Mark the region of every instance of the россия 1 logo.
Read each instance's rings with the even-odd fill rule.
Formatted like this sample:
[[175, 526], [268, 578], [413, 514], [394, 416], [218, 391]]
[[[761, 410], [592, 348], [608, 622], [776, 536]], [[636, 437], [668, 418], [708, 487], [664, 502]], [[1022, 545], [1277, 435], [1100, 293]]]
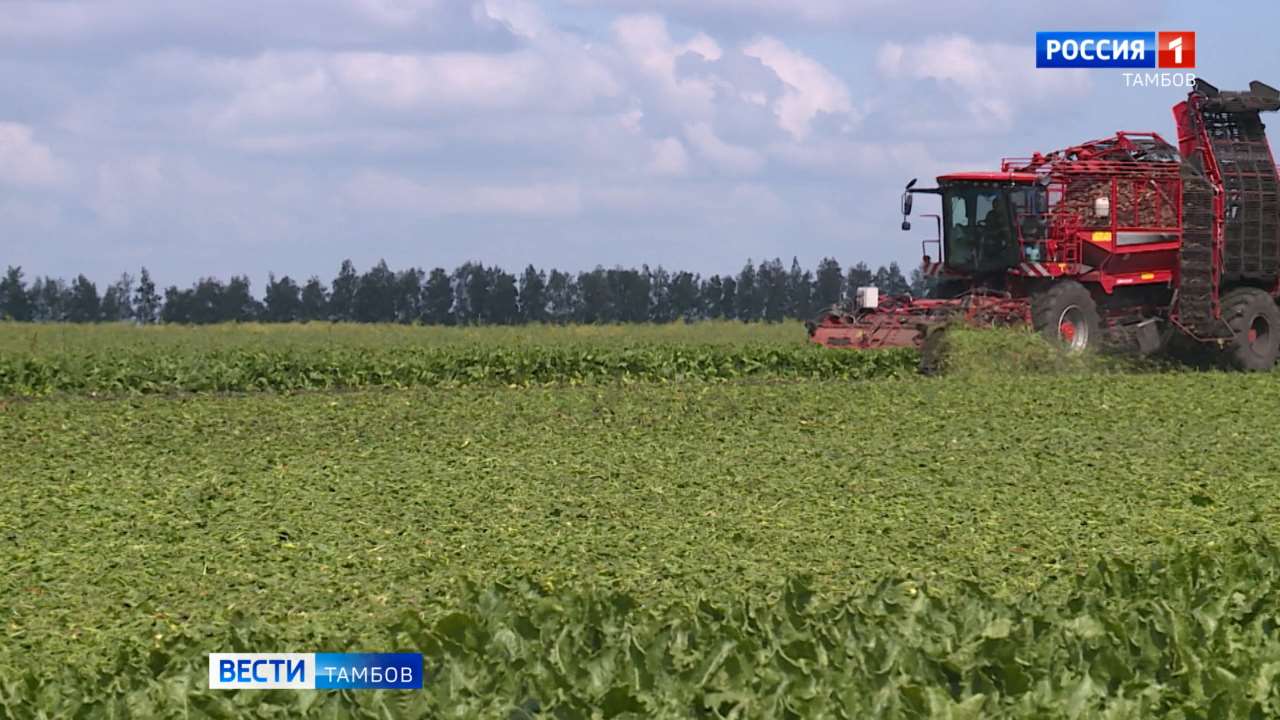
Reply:
[[1051, 31], [1036, 33], [1036, 68], [1149, 68], [1190, 69], [1195, 67], [1195, 31], [1122, 31], [1106, 32]]

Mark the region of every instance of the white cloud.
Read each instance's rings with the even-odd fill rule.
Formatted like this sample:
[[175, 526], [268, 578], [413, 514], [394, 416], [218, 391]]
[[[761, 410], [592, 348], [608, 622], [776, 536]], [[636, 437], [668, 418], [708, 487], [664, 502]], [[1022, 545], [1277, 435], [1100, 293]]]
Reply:
[[707, 122], [694, 122], [686, 125], [684, 129], [685, 137], [699, 154], [719, 169], [730, 174], [750, 174], [758, 172], [763, 166], [765, 159], [761, 153], [750, 148], [727, 143], [719, 137]]
[[[194, 79], [209, 82], [211, 93], [223, 93], [222, 106], [214, 115], [215, 126], [225, 128], [244, 123], [317, 119], [333, 123], [363, 112], [488, 113], [521, 110], [538, 110], [562, 113], [582, 112], [620, 92], [620, 84], [607, 67], [584, 51], [574, 57], [565, 57], [559, 48], [537, 48], [499, 53], [461, 52], [429, 53], [349, 52], [269, 52], [250, 58], [179, 57]], [[162, 62], [175, 62], [168, 54]]]
[[606, 8], [624, 12], [657, 13], [704, 27], [749, 30], [789, 28], [832, 30], [866, 34], [959, 32], [981, 37], [1009, 39], [1029, 36], [1034, 30], [1059, 27], [1121, 27], [1150, 24], [1151, 19], [1162, 17], [1169, 0], [1133, 0], [1123, 3], [1106, 0], [1075, 0], [1069, 3], [1029, 3], [1022, 0], [985, 0], [981, 2], [938, 2], [925, 4], [886, 0], [563, 0], [579, 7]]
[[503, 184], [450, 181], [422, 182], [400, 175], [373, 170], [362, 172], [346, 183], [343, 191], [346, 198], [358, 207], [375, 210], [392, 209], [423, 216], [480, 215], [542, 217], [576, 216], [582, 209], [581, 190], [576, 184], [567, 182], [538, 182], [523, 184]]
[[621, 17], [611, 25], [612, 45], [594, 45], [549, 26], [533, 6], [518, 0], [489, 0], [475, 6], [489, 21], [498, 18], [531, 38], [522, 49], [499, 52], [269, 51], [248, 57], [218, 57], [170, 51], [151, 56], [141, 66], [161, 82], [188, 80], [200, 98], [190, 117], [213, 128], [226, 146], [278, 155], [333, 152], [342, 147], [368, 152], [394, 147], [421, 153], [459, 142], [511, 147], [518, 143], [561, 148], [562, 157], [609, 164], [613, 173], [680, 176], [708, 169], [736, 176], [761, 171], [765, 158], [759, 149], [784, 134], [799, 142], [809, 139], [820, 117], [838, 117], [850, 128], [857, 119], [846, 85], [818, 61], [768, 36], [729, 51], [703, 32], [675, 40], [662, 17], [641, 15]]
[[574, 4], [584, 6], [606, 6], [628, 11], [644, 9], [685, 17], [693, 17], [705, 20], [720, 17], [780, 20], [793, 23], [816, 24], [846, 21], [866, 12], [868, 8], [885, 7], [896, 5], [890, 0], [603, 0], [569, 0]]
[[917, 141], [899, 142], [880, 142], [841, 140], [801, 144], [791, 143], [774, 145], [769, 148], [770, 157], [785, 166], [807, 174], [866, 178], [874, 180], [878, 185], [898, 183], [898, 175], [911, 174], [927, 177], [941, 170], [941, 165], [931, 154], [923, 143]]
[[20, 187], [46, 188], [58, 185], [64, 180], [66, 172], [63, 166], [53, 155], [48, 147], [35, 140], [32, 129], [26, 125], [9, 122], [0, 122], [0, 182]]
[[[66, 230], [64, 223], [65, 219], [59, 207], [46, 196], [22, 196], [10, 194], [0, 195], [0, 228], [6, 228], [6, 255], [16, 251], [25, 234], [28, 251], [41, 247], [46, 247], [50, 237], [56, 237], [55, 233]], [[26, 232], [13, 232], [14, 228], [28, 231]]]
[[519, 51], [504, 54], [457, 53], [418, 55], [375, 53], [345, 53], [333, 57], [332, 64], [338, 82], [355, 96], [375, 106], [435, 110], [508, 110], [518, 108], [553, 108], [559, 111], [582, 110], [598, 98], [611, 96], [619, 90], [606, 68], [585, 58], [576, 65], [562, 64], [535, 51]]
[[548, 67], [533, 53], [519, 52], [499, 55], [472, 53], [454, 53], [427, 56], [368, 53], [341, 54], [333, 58], [333, 67], [340, 83], [358, 97], [374, 105], [395, 108], [421, 107], [463, 109], [506, 109], [523, 106], [538, 99], [544, 92]]
[[245, 134], [230, 141], [229, 147], [252, 154], [311, 157], [321, 156], [356, 146], [368, 154], [420, 154], [438, 150], [444, 145], [441, 138], [410, 129], [353, 127], [349, 128], [324, 128], [313, 130], [285, 130]]
[[[884, 42], [867, 62], [867, 23], [909, 11], [887, 0], [379, 0], [311, 0], [301, 23], [298, 5], [230, 0], [204, 4], [149, 0], [9, 0], [0, 27], [0, 43], [13, 50], [0, 61], [0, 80], [14, 86], [23, 125], [0, 124], [0, 184], [52, 190], [10, 194], [48, 210], [79, 237], [96, 239], [109, 272], [114, 258], [170, 252], [155, 265], [201, 272], [270, 268], [295, 275], [330, 271], [346, 253], [379, 255], [397, 242], [407, 262], [451, 263], [468, 256], [506, 264], [529, 261], [577, 266], [630, 261], [681, 263], [689, 257], [717, 270], [763, 252], [868, 254], [898, 252], [858, 245], [857, 234], [892, 226], [894, 201], [902, 180], [939, 171], [938, 151], [948, 162], [985, 155], [984, 134], [1006, 137], [1089, 90], [1072, 73], [1030, 73], [1026, 33], [1005, 44], [982, 42], [983, 34], [929, 36], [910, 25], [911, 41]], [[37, 248], [39, 212], [0, 211], [0, 233]], [[933, 8], [919, 22], [933, 29], [963, 15], [991, 25], [992, 14], [972, 3]], [[860, 36], [845, 49], [807, 31], [837, 27]], [[946, 143], [929, 144], [927, 121], [945, 125]], [[575, 2], [607, 8], [589, 16], [564, 13]], [[617, 15], [608, 8], [647, 9], [651, 14]], [[906, 37], [901, 26], [878, 40]]]
[[401, 26], [413, 23], [436, 12], [442, 3], [442, 0], [350, 0], [350, 5], [361, 15], [375, 22], [390, 26]]
[[38, 2], [28, 1], [7, 3], [4, 9], [5, 22], [0, 23], [0, 37], [18, 40], [45, 40], [79, 36], [92, 30], [96, 22], [106, 20], [102, 9], [86, 4], [54, 2]]
[[585, 192], [587, 208], [599, 214], [618, 214], [630, 217], [668, 220], [679, 217], [681, 222], [714, 222], [720, 224], [746, 224], [774, 221], [787, 216], [790, 204], [766, 183], [741, 181], [728, 183], [705, 181], [685, 181], [678, 184], [652, 184], [613, 183], [589, 188]]
[[267, 53], [251, 59], [191, 59], [197, 72], [233, 88], [223, 107], [211, 119], [215, 126], [224, 127], [257, 121], [295, 121], [308, 118], [324, 118], [330, 116], [336, 106], [333, 94], [336, 84], [333, 73], [318, 54]]
[[527, 0], [486, 0], [474, 6], [474, 12], [505, 25], [516, 35], [531, 38], [543, 37], [551, 31], [551, 25], [538, 7]]
[[0, 22], [0, 38], [17, 43], [63, 43], [92, 44], [112, 55], [129, 54], [143, 48], [160, 48], [193, 43], [227, 46], [248, 40], [248, 45], [277, 48], [302, 45], [314, 48], [350, 47], [371, 39], [402, 35], [419, 41], [484, 37], [503, 26], [501, 12], [491, 16], [485, 7], [500, 0], [309, 0], [305, 3], [264, 3], [253, 0], [221, 0], [215, 3], [177, 2], [170, 0], [6, 0], [3, 4], [4, 22]]
[[962, 35], [931, 37], [914, 44], [883, 43], [877, 54], [877, 69], [891, 80], [930, 80], [938, 82], [967, 110], [971, 122], [981, 129], [1005, 131], [1012, 126], [1019, 109], [1049, 101], [1061, 101], [1085, 95], [1091, 88], [1088, 71], [1079, 70], [1037, 71], [1030, 59], [1034, 52], [1032, 47], [999, 43], [981, 43]]
[[688, 154], [680, 140], [672, 136], [651, 142], [653, 157], [647, 169], [654, 175], [667, 176], [681, 176], [687, 174], [689, 167], [689, 161]]
[[802, 143], [814, 136], [820, 123], [849, 133], [860, 119], [847, 85], [823, 64], [772, 37], [762, 36], [742, 46], [727, 49], [705, 33], [696, 33], [684, 40], [675, 39], [664, 18], [652, 15], [631, 15], [617, 19], [612, 26], [615, 43], [623, 61], [618, 76], [639, 75], [626, 87], [642, 108], [637, 127], [666, 136], [676, 128], [700, 165], [727, 175], [746, 175], [761, 172], [767, 161], [761, 149], [783, 137]]
[[[156, 213], [217, 213], [238, 214], [248, 197], [261, 193], [260, 189], [237, 186], [236, 181], [215, 175], [200, 163], [187, 158], [151, 153], [134, 157], [111, 158], [99, 164], [83, 190], [86, 195], [85, 202], [103, 224], [124, 228], [131, 223], [156, 218]], [[198, 198], [202, 211], [182, 206], [192, 198]]]
[[818, 113], [839, 114], [854, 118], [854, 111], [849, 90], [845, 83], [812, 58], [791, 49], [772, 37], [762, 37], [744, 48], [744, 54], [758, 59], [767, 67], [773, 70], [786, 86], [786, 91], [774, 102], [774, 110], [778, 117], [781, 127], [798, 140], [802, 140], [809, 135], [811, 122]]
[[686, 43], [677, 43], [671, 38], [665, 22], [661, 17], [649, 15], [634, 15], [620, 18], [613, 25], [614, 40], [624, 58], [652, 84], [658, 94], [655, 99], [668, 111], [688, 117], [704, 118], [712, 114], [715, 97], [714, 84], [706, 77], [684, 77], [677, 72], [677, 60], [688, 53], [704, 60], [718, 60], [722, 54], [720, 46], [710, 37], [699, 34]]

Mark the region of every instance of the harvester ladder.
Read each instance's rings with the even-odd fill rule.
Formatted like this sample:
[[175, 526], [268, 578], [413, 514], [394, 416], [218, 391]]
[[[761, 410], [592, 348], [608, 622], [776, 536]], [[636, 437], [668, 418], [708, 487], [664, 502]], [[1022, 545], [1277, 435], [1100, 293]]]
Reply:
[[1075, 213], [1067, 209], [1063, 203], [1067, 190], [1067, 185], [1061, 178], [1056, 178], [1046, 186], [1046, 198], [1052, 222], [1050, 226], [1058, 228], [1057, 239], [1053, 242], [1049, 255], [1050, 261], [1074, 264], [1080, 264], [1082, 255], [1082, 243], [1080, 239], [1080, 222]]

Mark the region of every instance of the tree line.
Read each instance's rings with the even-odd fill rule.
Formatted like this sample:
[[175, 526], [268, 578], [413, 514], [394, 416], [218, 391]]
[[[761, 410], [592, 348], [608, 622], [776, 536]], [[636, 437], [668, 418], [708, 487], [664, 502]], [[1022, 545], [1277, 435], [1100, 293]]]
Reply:
[[0, 318], [17, 321], [177, 323], [346, 321], [350, 322], [449, 325], [545, 323], [613, 323], [693, 321], [707, 319], [778, 322], [787, 319], [809, 319], [827, 307], [850, 301], [858, 286], [876, 285], [884, 294], [925, 293], [927, 280], [916, 270], [908, 282], [895, 262], [874, 270], [860, 262], [844, 270], [835, 259], [826, 258], [811, 272], [793, 258], [789, 269], [777, 258], [756, 264], [749, 260], [737, 274], [708, 276], [658, 267], [595, 269], [574, 274], [555, 269], [545, 271], [530, 265], [518, 277], [497, 267], [469, 261], [448, 273], [444, 268], [391, 270], [383, 260], [361, 274], [348, 259], [328, 284], [314, 276], [301, 283], [288, 276], [269, 275], [261, 300], [253, 295], [248, 276], [232, 276], [227, 282], [207, 276], [186, 289], [173, 285], [160, 291], [145, 266], [136, 278], [128, 273], [101, 289], [82, 274], [69, 282], [59, 278], [37, 277], [29, 285], [21, 267], [9, 266], [0, 284]]

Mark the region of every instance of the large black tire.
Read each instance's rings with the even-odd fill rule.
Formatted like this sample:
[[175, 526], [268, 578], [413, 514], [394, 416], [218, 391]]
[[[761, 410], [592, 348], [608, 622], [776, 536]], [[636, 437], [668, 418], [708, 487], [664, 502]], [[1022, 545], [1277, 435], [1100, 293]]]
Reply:
[[1232, 329], [1233, 337], [1223, 349], [1223, 358], [1228, 366], [1242, 371], [1267, 371], [1273, 369], [1280, 351], [1280, 310], [1269, 294], [1257, 288], [1243, 287], [1232, 290], [1221, 298], [1222, 317]]
[[1096, 350], [1101, 344], [1100, 320], [1096, 304], [1088, 290], [1079, 282], [1072, 280], [1059, 280], [1043, 290], [1034, 294], [1031, 300], [1033, 325], [1036, 330], [1052, 343], [1070, 352], [1084, 352]]

